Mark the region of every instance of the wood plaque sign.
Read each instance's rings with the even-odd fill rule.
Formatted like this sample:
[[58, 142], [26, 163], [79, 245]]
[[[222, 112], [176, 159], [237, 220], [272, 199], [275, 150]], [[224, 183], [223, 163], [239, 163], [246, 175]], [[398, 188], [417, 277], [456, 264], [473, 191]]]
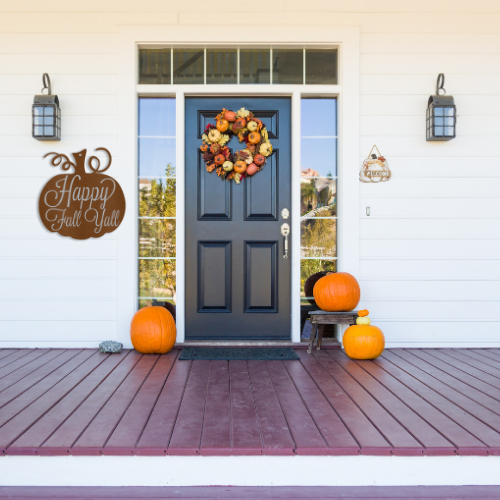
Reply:
[[39, 202], [39, 214], [43, 224], [49, 231], [58, 233], [63, 236], [81, 240], [100, 237], [107, 233], [111, 233], [119, 226], [123, 219], [126, 207], [125, 198], [121, 187], [117, 181], [111, 177], [103, 174], [111, 165], [112, 159], [110, 152], [105, 148], [97, 148], [96, 151], [104, 151], [108, 157], [108, 165], [100, 170], [100, 160], [95, 156], [89, 157], [87, 165], [92, 172], [88, 173], [85, 168], [86, 149], [73, 154], [74, 164], [66, 155], [53, 152], [48, 153], [44, 157], [53, 156], [50, 163], [54, 166], [60, 166], [64, 172], [74, 168], [73, 172], [56, 175], [46, 183], [40, 195]]

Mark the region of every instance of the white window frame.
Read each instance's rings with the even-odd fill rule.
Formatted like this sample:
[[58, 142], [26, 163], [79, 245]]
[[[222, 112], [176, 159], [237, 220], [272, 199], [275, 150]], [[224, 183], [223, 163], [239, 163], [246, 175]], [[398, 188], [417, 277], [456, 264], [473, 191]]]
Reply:
[[138, 172], [137, 168], [138, 98], [142, 96], [176, 97], [176, 239], [177, 243], [176, 288], [177, 342], [185, 342], [185, 221], [184, 217], [185, 195], [185, 179], [184, 175], [185, 145], [184, 129], [185, 100], [186, 96], [290, 96], [292, 106], [292, 191], [291, 264], [292, 268], [291, 313], [291, 341], [299, 343], [300, 338], [300, 109], [302, 97], [334, 97], [338, 99], [337, 233], [337, 269], [359, 277], [359, 119], [359, 28], [292, 27], [252, 28], [253, 38], [264, 41], [263, 46], [314, 48], [338, 48], [338, 85], [258, 85], [244, 84], [214, 85], [138, 85], [138, 48], [185, 47], [218, 47], [245, 48], [258, 46], [236, 41], [231, 44], [216, 40], [207, 42], [206, 31], [197, 26], [178, 26], [123, 26], [118, 29], [118, 150], [114, 155], [117, 167], [115, 176], [122, 186], [127, 202], [127, 213], [117, 233], [117, 340], [131, 348], [129, 332], [130, 322], [138, 304]]

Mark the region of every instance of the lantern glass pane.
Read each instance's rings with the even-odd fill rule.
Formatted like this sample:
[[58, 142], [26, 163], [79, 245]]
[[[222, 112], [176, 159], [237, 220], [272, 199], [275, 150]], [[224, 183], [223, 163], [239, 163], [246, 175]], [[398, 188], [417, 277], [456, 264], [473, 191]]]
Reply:
[[44, 109], [44, 115], [47, 116], [54, 116], [54, 113], [55, 107], [51, 106], [46, 106]]
[[43, 122], [44, 118], [39, 116], [34, 116], [33, 119], [33, 123], [36, 125], [43, 125]]
[[54, 127], [52, 126], [45, 126], [44, 129], [44, 136], [46, 137], [50, 137], [54, 136]]
[[435, 126], [434, 129], [434, 135], [438, 137], [441, 136], [443, 136], [443, 127], [439, 127]]
[[33, 112], [34, 116], [38, 116], [43, 115], [43, 107], [39, 106], [33, 108]]
[[434, 116], [438, 117], [439, 116], [444, 116], [444, 108], [440, 107], [434, 107]]
[[445, 112], [446, 116], [454, 116], [455, 114], [455, 108], [449, 107], [451, 108], [445, 108]]
[[35, 126], [34, 128], [34, 132], [35, 136], [40, 137], [38, 136], [43, 136], [43, 127], [39, 126]]
[[52, 116], [45, 116], [44, 119], [44, 124], [47, 125], [54, 125], [54, 117]]

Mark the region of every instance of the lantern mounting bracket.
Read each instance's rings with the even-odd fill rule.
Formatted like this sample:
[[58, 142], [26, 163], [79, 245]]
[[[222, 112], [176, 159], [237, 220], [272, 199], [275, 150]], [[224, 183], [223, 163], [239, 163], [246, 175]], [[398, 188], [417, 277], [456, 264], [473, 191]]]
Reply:
[[[444, 87], [445, 79], [445, 75], [442, 73], [441, 72], [438, 76], [436, 84], [436, 95], [445, 95], [446, 93], [446, 91]], [[441, 91], [444, 93], [440, 94], [440, 92]]]
[[[48, 74], [49, 73], [44, 73], [43, 76], [43, 83], [44, 87], [42, 88], [41, 93], [43, 95], [51, 95], [51, 85], [50, 78]], [[44, 94], [44, 90], [47, 90], [47, 94]]]

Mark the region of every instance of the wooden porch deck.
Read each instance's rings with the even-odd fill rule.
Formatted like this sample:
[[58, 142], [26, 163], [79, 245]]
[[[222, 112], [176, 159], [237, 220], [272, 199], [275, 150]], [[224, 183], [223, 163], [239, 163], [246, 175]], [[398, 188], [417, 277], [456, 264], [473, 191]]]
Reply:
[[0, 451], [9, 455], [198, 455], [391, 455], [500, 455], [500, 349], [387, 349], [382, 357], [374, 361], [351, 362], [341, 350], [315, 351], [310, 355], [299, 348], [300, 361], [177, 361], [177, 349], [166, 355], [142, 355], [134, 351], [125, 351], [118, 355], [105, 355], [93, 350], [35, 349], [1, 349], [0, 354]]

